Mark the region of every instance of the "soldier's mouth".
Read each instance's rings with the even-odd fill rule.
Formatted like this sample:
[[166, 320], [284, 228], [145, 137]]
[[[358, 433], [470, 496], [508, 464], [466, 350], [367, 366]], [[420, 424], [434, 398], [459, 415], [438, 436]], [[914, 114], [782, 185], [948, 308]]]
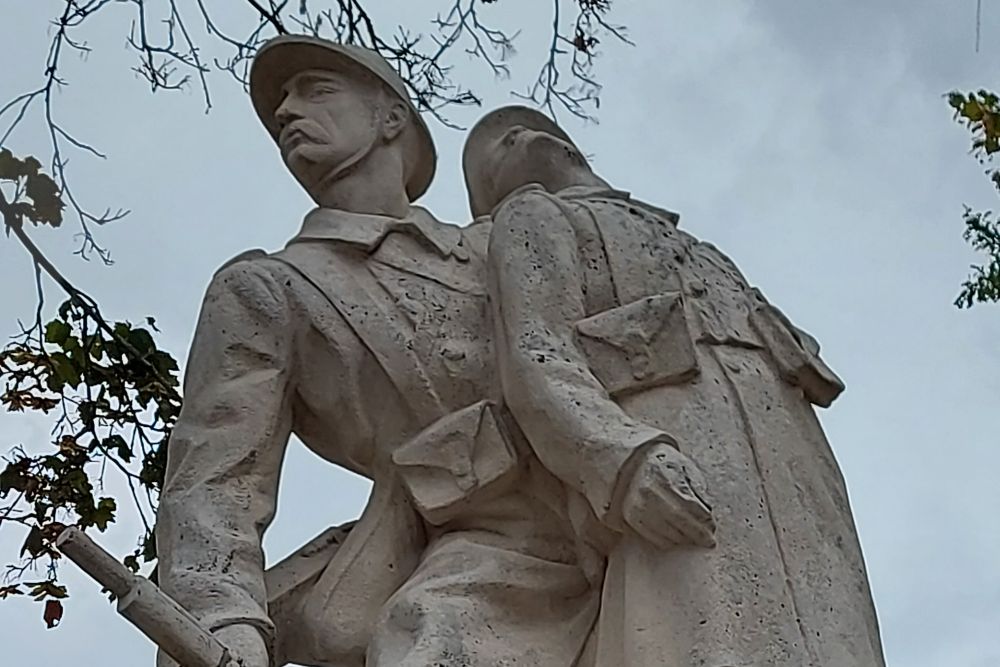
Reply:
[[300, 145], [311, 141], [311, 137], [300, 129], [292, 129], [286, 133], [283, 132], [279, 141], [279, 142], [283, 150], [289, 150]]

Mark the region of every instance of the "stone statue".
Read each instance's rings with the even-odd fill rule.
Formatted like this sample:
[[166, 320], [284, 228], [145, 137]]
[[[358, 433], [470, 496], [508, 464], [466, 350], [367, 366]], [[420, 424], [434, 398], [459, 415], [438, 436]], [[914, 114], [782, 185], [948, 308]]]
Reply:
[[[371, 51], [308, 37], [278, 37], [260, 49], [250, 73], [252, 103], [289, 169], [318, 205], [283, 251], [243, 253], [216, 272], [205, 297], [187, 368], [184, 407], [170, 442], [156, 531], [162, 591], [246, 667], [269, 667], [290, 663], [334, 667], [576, 665], [598, 615], [604, 556], [575, 532], [564, 485], [533, 455], [501, 401], [485, 278], [489, 221], [462, 228], [440, 222], [413, 202], [428, 188], [437, 160], [431, 136], [406, 94], [404, 83], [383, 59]], [[291, 432], [324, 459], [374, 480], [372, 496], [358, 523], [331, 529], [265, 573], [261, 539], [274, 514], [282, 458]], [[160, 665], [173, 664], [161, 652]]]
[[[262, 46], [250, 71], [250, 98], [286, 165], [317, 205], [283, 251], [243, 253], [218, 269], [206, 294], [187, 367], [184, 407], [171, 439], [156, 531], [162, 592], [120, 573], [100, 549], [69, 532], [63, 543], [87, 571], [127, 592], [126, 615], [173, 656], [198, 656], [198, 665], [233, 659], [243, 667], [277, 667], [291, 662], [318, 667], [594, 667], [881, 666], [883, 661], [866, 577], [840, 473], [809, 403], [827, 406], [844, 387], [818, 356], [818, 345], [752, 289], [725, 256], [676, 229], [676, 215], [631, 199], [596, 177], [566, 133], [538, 112], [513, 106], [488, 114], [470, 133], [463, 158], [475, 222], [466, 227], [445, 224], [415, 204], [433, 178], [437, 158], [432, 138], [394, 69], [374, 52], [310, 37], [281, 36]], [[274, 515], [282, 458], [292, 432], [322, 458], [373, 480], [373, 493], [359, 521], [328, 530], [267, 571], [260, 542]]]
[[720, 667], [753, 666], [878, 667], [884, 665], [874, 607], [841, 473], [810, 404], [828, 407], [844, 386], [820, 358], [818, 345], [751, 286], [725, 254], [677, 228], [678, 215], [630, 198], [597, 177], [567, 134], [538, 111], [515, 106], [491, 112], [476, 125], [468, 139], [463, 159], [473, 214], [493, 217], [488, 259], [504, 402], [539, 460], [571, 489], [567, 500], [576, 526], [598, 523], [582, 536], [603, 532], [607, 568], [591, 654], [579, 664], [606, 667]]

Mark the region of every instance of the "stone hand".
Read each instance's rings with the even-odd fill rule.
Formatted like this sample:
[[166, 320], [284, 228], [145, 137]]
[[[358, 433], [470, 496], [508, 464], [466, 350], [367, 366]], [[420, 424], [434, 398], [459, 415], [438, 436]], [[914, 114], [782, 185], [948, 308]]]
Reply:
[[636, 533], [653, 544], [664, 549], [680, 546], [694, 546], [710, 548], [715, 546], [715, 524], [710, 508], [702, 498], [705, 487], [703, 476], [694, 462], [669, 444], [657, 444], [641, 455], [643, 459], [634, 471], [623, 501], [623, 519]]
[[[231, 661], [222, 667], [269, 667], [270, 662], [269, 656], [263, 636], [255, 627], [244, 624], [235, 624], [221, 628], [213, 633], [218, 640], [229, 650]], [[181, 667], [162, 650], [157, 653], [157, 667]]]
[[269, 667], [270, 663], [269, 655], [265, 641], [261, 633], [256, 627], [245, 624], [234, 624], [219, 629], [213, 633], [229, 650], [234, 660], [232, 664], [241, 667]]

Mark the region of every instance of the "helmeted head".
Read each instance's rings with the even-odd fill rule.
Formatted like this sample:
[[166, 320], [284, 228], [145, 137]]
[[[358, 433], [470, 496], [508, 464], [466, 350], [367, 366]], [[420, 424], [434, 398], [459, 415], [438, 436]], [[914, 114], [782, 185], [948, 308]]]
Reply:
[[463, 170], [473, 218], [488, 214], [504, 197], [517, 188], [528, 183], [539, 183], [551, 191], [559, 189], [566, 176], [567, 169], [589, 169], [586, 159], [569, 136], [551, 119], [536, 109], [520, 105], [510, 105], [491, 111], [478, 121], [469, 134], [463, 150]]
[[315, 37], [283, 35], [268, 41], [258, 52], [251, 67], [249, 83], [251, 99], [261, 121], [278, 145], [289, 169], [314, 198], [316, 190], [348, 173], [378, 147], [390, 146], [399, 151], [402, 158], [405, 191], [410, 201], [418, 199], [428, 188], [436, 169], [436, 151], [429, 130], [408, 95], [404, 81], [378, 53], [362, 47], [335, 43]]

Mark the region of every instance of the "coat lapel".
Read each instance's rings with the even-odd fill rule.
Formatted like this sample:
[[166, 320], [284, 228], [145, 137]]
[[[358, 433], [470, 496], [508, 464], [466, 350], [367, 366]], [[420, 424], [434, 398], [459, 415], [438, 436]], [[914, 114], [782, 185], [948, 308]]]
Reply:
[[[389, 235], [371, 257], [373, 264], [391, 267], [396, 270], [432, 281], [446, 288], [470, 295], [485, 295], [484, 277], [485, 269], [479, 257], [474, 254], [466, 253], [463, 261], [452, 255], [446, 257], [428, 252], [420, 241], [409, 235], [399, 234]], [[462, 250], [466, 245], [460, 242], [457, 247]]]
[[329, 244], [303, 241], [294, 243], [273, 257], [292, 268], [319, 291], [327, 302], [341, 315], [364, 345], [368, 348], [404, 399], [408, 402], [421, 423], [429, 423], [445, 413], [441, 400], [419, 356], [413, 340], [413, 330], [367, 269], [364, 255], [340, 252]]

